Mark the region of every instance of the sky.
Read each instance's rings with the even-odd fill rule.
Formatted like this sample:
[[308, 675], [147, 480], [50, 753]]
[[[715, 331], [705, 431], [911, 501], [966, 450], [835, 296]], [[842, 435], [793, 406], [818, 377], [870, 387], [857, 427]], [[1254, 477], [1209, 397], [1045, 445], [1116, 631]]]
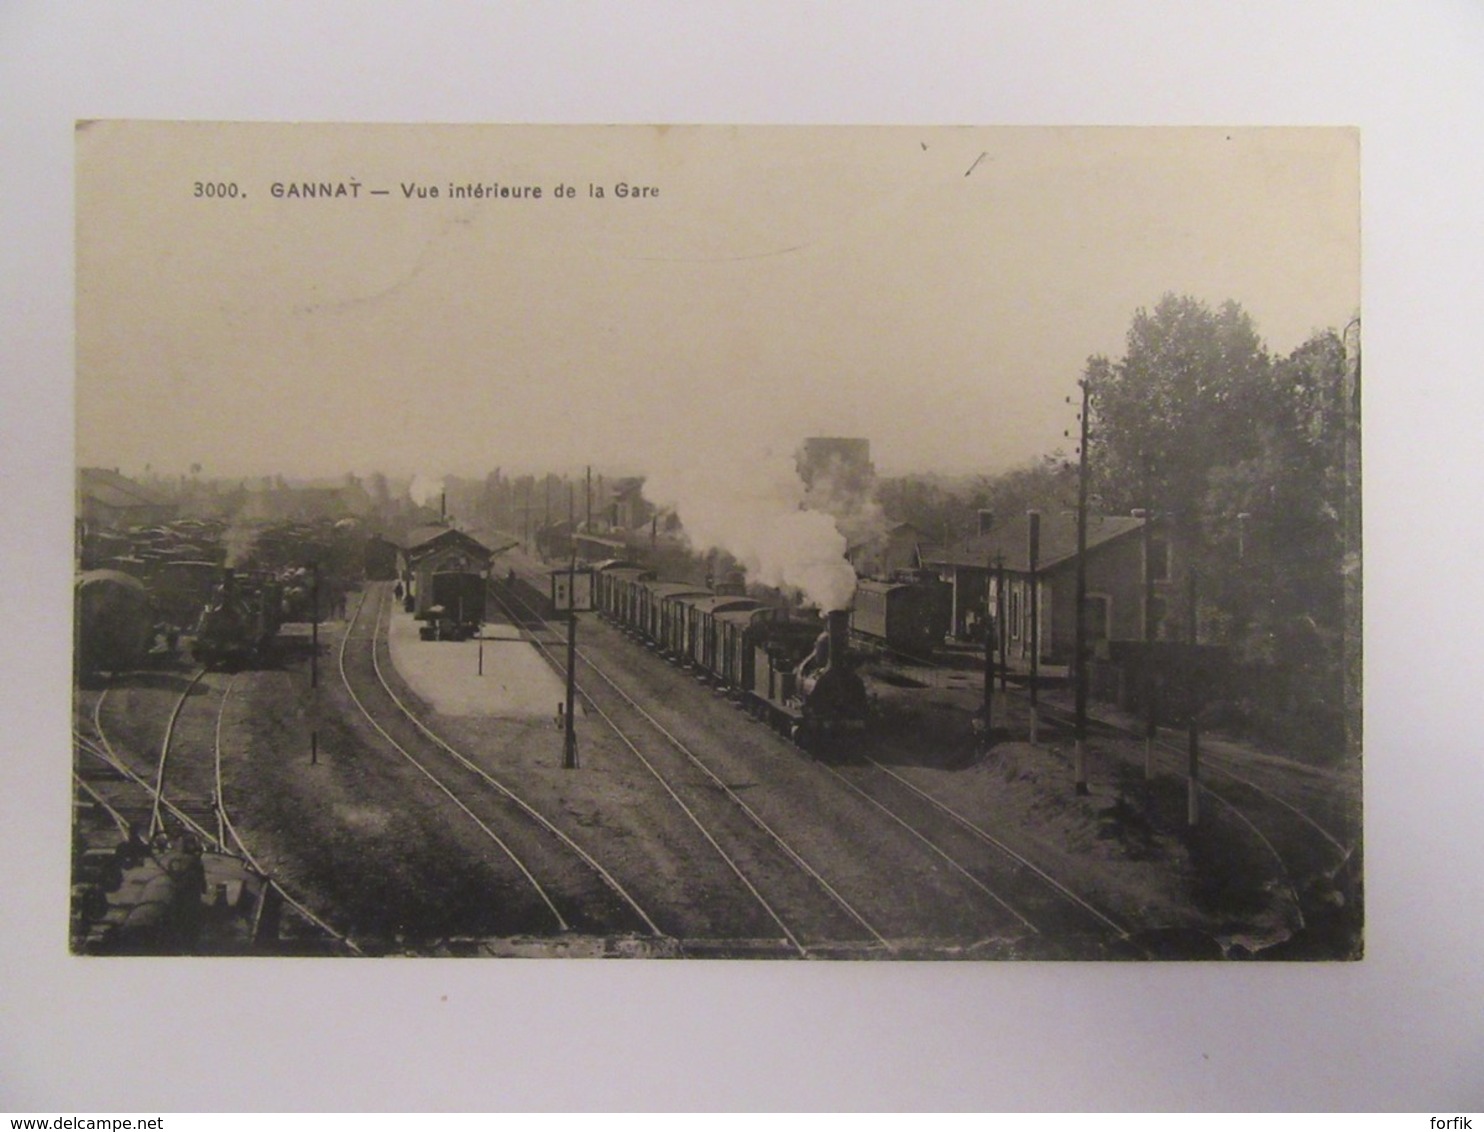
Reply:
[[[1075, 420], [1066, 399], [1090, 354], [1120, 355], [1131, 316], [1170, 291], [1243, 304], [1273, 352], [1287, 353], [1317, 329], [1341, 326], [1359, 310], [1359, 134], [1348, 129], [379, 126], [89, 121], [77, 128], [77, 463], [172, 474], [200, 463], [203, 475], [483, 474], [585, 465], [626, 474], [773, 458], [811, 435], [866, 436], [879, 471], [1001, 471], [1063, 446]], [[272, 186], [345, 186], [328, 200]], [[454, 197], [452, 187], [482, 184], [484, 197]], [[542, 196], [491, 195], [493, 184]], [[619, 197], [619, 183], [654, 191]]]

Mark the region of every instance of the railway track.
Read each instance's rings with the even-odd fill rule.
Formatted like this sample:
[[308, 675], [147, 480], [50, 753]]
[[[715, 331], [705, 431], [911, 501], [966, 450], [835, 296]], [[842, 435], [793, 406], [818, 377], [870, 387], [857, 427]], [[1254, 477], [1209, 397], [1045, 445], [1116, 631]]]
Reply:
[[249, 938], [255, 946], [276, 946], [263, 936], [270, 922], [277, 937], [276, 919], [285, 906], [302, 924], [290, 933], [302, 944], [306, 938], [322, 938], [352, 954], [360, 953], [355, 942], [326, 922], [270, 875], [255, 857], [232, 824], [223, 799], [222, 736], [227, 700], [237, 676], [209, 675], [203, 667], [187, 679], [167, 714], [153, 766], [137, 749], [114, 743], [105, 724], [104, 706], [111, 687], [102, 690], [83, 714], [88, 727], [74, 725], [74, 785], [89, 802], [102, 810], [113, 827], [112, 832], [93, 828], [89, 838], [95, 844], [111, 832], [126, 842], [159, 844], [176, 843], [188, 833], [207, 851], [245, 862], [261, 885]]
[[[577, 657], [599, 680], [597, 687], [577, 682], [578, 693], [673, 802], [778, 933], [786, 950], [802, 958], [811, 957], [819, 946], [893, 950], [885, 936], [732, 788], [687, 746], [640, 706], [581, 648]], [[567, 676], [561, 633], [528, 605], [518, 614], [498, 596], [501, 607], [523, 626], [529, 638], [560, 676]]]
[[510, 934], [575, 933], [606, 936], [639, 934], [663, 941], [667, 938], [647, 911], [595, 857], [520, 794], [431, 729], [417, 714], [381, 659], [385, 644], [382, 628], [387, 611], [387, 586], [377, 586], [364, 596], [348, 624], [337, 654], [337, 666], [344, 689], [362, 718], [384, 746], [406, 762], [474, 826], [494, 850], [494, 863], [502, 869], [503, 887], [499, 897], [508, 904]]
[[[1275, 756], [1233, 755], [1208, 740], [1200, 749], [1200, 795], [1263, 850], [1275, 866], [1275, 878], [1302, 920], [1303, 891], [1314, 876], [1330, 880], [1353, 864], [1358, 786], [1341, 775]], [[1094, 713], [1088, 713], [1089, 753], [1104, 756], [1128, 783], [1145, 765], [1144, 731]], [[1145, 792], [1162, 784], [1172, 790], [1186, 788], [1187, 747], [1162, 734], [1156, 738], [1153, 751], [1156, 780]], [[1069, 732], [1075, 724], [1074, 712], [1042, 696], [1036, 708], [1042, 723]], [[1007, 692], [1029, 713], [1029, 691], [1016, 686]], [[912, 656], [911, 664], [949, 671], [932, 660]]]
[[[1131, 930], [1112, 915], [1069, 888], [1010, 845], [884, 763], [862, 753], [854, 765], [825, 766], [845, 787], [866, 797], [888, 817], [913, 831], [956, 869], [972, 869], [971, 877], [989, 898], [1003, 904], [1034, 933], [1063, 940], [1087, 938], [1102, 946], [1109, 941], [1127, 945]], [[1014, 892], [1015, 906], [1006, 904], [1000, 892]], [[996, 888], [989, 888], [983, 877], [992, 878]]]
[[[1027, 875], [1042, 905], [1048, 903], [1046, 893], [1055, 892], [1055, 901], [1063, 905], [1059, 920], [1038, 907], [1035, 915], [1054, 930], [1063, 930], [1075, 919], [1078, 933], [1098, 939], [1101, 947], [1110, 937], [1124, 935], [1122, 927], [1060, 887], [1005, 847], [996, 845], [992, 852], [999, 869], [986, 865], [986, 845], [995, 845], [956, 826], [945, 831], [941, 813], [908, 790], [902, 792], [907, 800], [885, 798], [879, 785], [874, 792], [826, 764], [805, 764], [810, 767], [823, 766], [873, 813], [885, 815], [893, 834], [899, 828], [914, 844], [916, 852], [929, 854], [935, 868], [951, 872], [969, 895], [986, 909], [1000, 938], [1041, 934], [1033, 918], [1016, 906], [1027, 898]], [[716, 822], [716, 802], [724, 798], [777, 845], [855, 926], [856, 931], [866, 930], [863, 945], [889, 955], [900, 950], [892, 934], [873, 923], [797, 851], [775, 832], [768, 822], [701, 757], [623, 689], [589, 651], [577, 649], [578, 662], [595, 679], [579, 685], [588, 703], [616, 732], [699, 827], [702, 821], [670, 785], [702, 774], [709, 821]], [[566, 673], [561, 651], [552, 627], [525, 603], [521, 609], [507, 611], [529, 631], [556, 671]], [[782, 925], [790, 943], [806, 955], [809, 951], [806, 933]], [[1007, 882], [1006, 860], [1012, 861], [1011, 869], [1026, 873], [1006, 890], [1017, 890], [1014, 904], [1001, 890]], [[648, 744], [649, 754], [640, 753], [633, 732], [641, 729], [662, 741]], [[728, 837], [728, 846], [740, 843]]]
[[[1305, 892], [1317, 878], [1329, 882], [1354, 862], [1353, 833], [1338, 828], [1332, 812], [1352, 796], [1351, 785], [1336, 775], [1277, 758], [1244, 758], [1225, 753], [1208, 744], [1200, 748], [1200, 793], [1265, 849], [1275, 863], [1277, 874], [1302, 923], [1306, 913]], [[1129, 773], [1138, 771], [1145, 765], [1144, 734], [1101, 717], [1094, 724], [1105, 740], [1094, 749]], [[1153, 743], [1154, 770], [1169, 783], [1186, 784], [1187, 749], [1161, 735]], [[1067, 728], [1074, 724], [1074, 715], [1058, 705], [1042, 703], [1040, 710]], [[1315, 807], [1325, 811], [1316, 816]]]

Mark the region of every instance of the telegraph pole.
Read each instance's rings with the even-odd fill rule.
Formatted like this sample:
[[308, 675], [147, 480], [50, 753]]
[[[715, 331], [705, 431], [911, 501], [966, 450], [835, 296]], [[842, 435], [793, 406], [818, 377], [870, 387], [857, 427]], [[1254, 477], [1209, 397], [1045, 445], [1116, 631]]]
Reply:
[[1007, 596], [1005, 590], [1004, 554], [1000, 551], [996, 556], [995, 564], [996, 574], [996, 621], [999, 653], [1000, 687], [1002, 695], [1008, 692], [1008, 627], [1006, 622], [1007, 608]]
[[1029, 742], [1033, 745], [1037, 744], [1038, 732], [1039, 630], [1040, 626], [1039, 611], [1038, 572], [1040, 536], [1040, 511], [1028, 511], [1028, 547], [1030, 628], [1029, 733]]
[[576, 615], [575, 588], [576, 550], [573, 489], [569, 485], [569, 526], [572, 530], [571, 551], [567, 592], [568, 603], [567, 671], [563, 768], [576, 769], [578, 765], [574, 720], [575, 694]]
[[318, 697], [317, 691], [318, 657], [319, 591], [319, 567], [317, 561], [311, 564], [312, 577], [311, 600], [311, 709], [314, 713], [311, 725], [311, 765], [317, 765], [317, 743]]
[[1199, 772], [1199, 734], [1198, 715], [1200, 703], [1200, 664], [1197, 654], [1197, 600], [1198, 584], [1196, 567], [1192, 561], [1188, 571], [1187, 582], [1188, 620], [1187, 629], [1191, 655], [1190, 667], [1187, 674], [1188, 692], [1187, 826], [1194, 829], [1199, 824], [1200, 799]]
[[1077, 527], [1076, 591], [1074, 649], [1075, 704], [1074, 751], [1075, 792], [1079, 795], [1089, 794], [1087, 768], [1087, 697], [1088, 689], [1086, 625], [1086, 563], [1088, 488], [1089, 471], [1087, 450], [1089, 425], [1090, 379], [1086, 375], [1080, 380], [1081, 395]]
[[1146, 781], [1152, 781], [1154, 774], [1154, 752], [1157, 733], [1157, 715], [1155, 701], [1154, 654], [1155, 647], [1154, 600], [1154, 565], [1152, 559], [1152, 534], [1153, 512], [1146, 508], [1142, 533], [1144, 568], [1144, 600], [1143, 623], [1144, 655], [1142, 669], [1142, 696], [1146, 721], [1144, 773]]
[[[992, 705], [993, 701], [995, 639], [998, 628], [998, 616], [990, 620], [989, 615], [991, 611], [986, 592], [986, 620], [984, 650], [984, 696], [983, 715], [984, 731], [983, 750], [987, 752], [992, 745], [993, 725]], [[986, 590], [993, 567], [993, 563], [987, 560], [986, 567]], [[996, 605], [999, 599], [998, 582], [997, 581], [996, 596]]]

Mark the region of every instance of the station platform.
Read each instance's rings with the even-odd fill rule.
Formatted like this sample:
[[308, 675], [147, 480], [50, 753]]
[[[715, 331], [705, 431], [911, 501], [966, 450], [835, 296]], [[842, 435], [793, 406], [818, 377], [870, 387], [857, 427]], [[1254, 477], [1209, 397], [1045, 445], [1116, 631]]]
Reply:
[[399, 674], [437, 713], [456, 716], [483, 716], [522, 719], [555, 717], [558, 704], [565, 701], [565, 685], [556, 673], [516, 626], [488, 623], [482, 626], [480, 639], [461, 641], [424, 641], [419, 638], [420, 622], [394, 605], [388, 630], [391, 658]]

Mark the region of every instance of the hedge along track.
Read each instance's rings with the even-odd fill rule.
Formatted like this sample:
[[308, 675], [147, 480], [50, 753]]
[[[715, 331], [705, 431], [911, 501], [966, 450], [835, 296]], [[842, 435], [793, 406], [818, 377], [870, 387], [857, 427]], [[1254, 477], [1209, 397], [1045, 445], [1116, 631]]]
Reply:
[[[597, 876], [606, 888], [656, 937], [667, 938], [641, 906], [599, 862], [523, 798], [432, 731], [391, 687], [382, 669], [376, 648], [381, 633], [386, 587], [379, 588], [377, 612], [370, 636], [370, 654], [373, 671], [382, 690], [395, 706], [400, 716], [410, 722], [422, 735], [465, 770], [474, 775], [541, 830], [555, 838]], [[492, 827], [482, 819], [433, 771], [396, 740], [377, 721], [353, 687], [345, 666], [346, 649], [354, 628], [364, 612], [368, 595], [363, 595], [337, 650], [340, 677], [358, 710], [381, 737], [475, 823], [488, 838], [504, 853], [552, 916], [560, 932], [572, 931], [572, 926], [523, 860]]]

